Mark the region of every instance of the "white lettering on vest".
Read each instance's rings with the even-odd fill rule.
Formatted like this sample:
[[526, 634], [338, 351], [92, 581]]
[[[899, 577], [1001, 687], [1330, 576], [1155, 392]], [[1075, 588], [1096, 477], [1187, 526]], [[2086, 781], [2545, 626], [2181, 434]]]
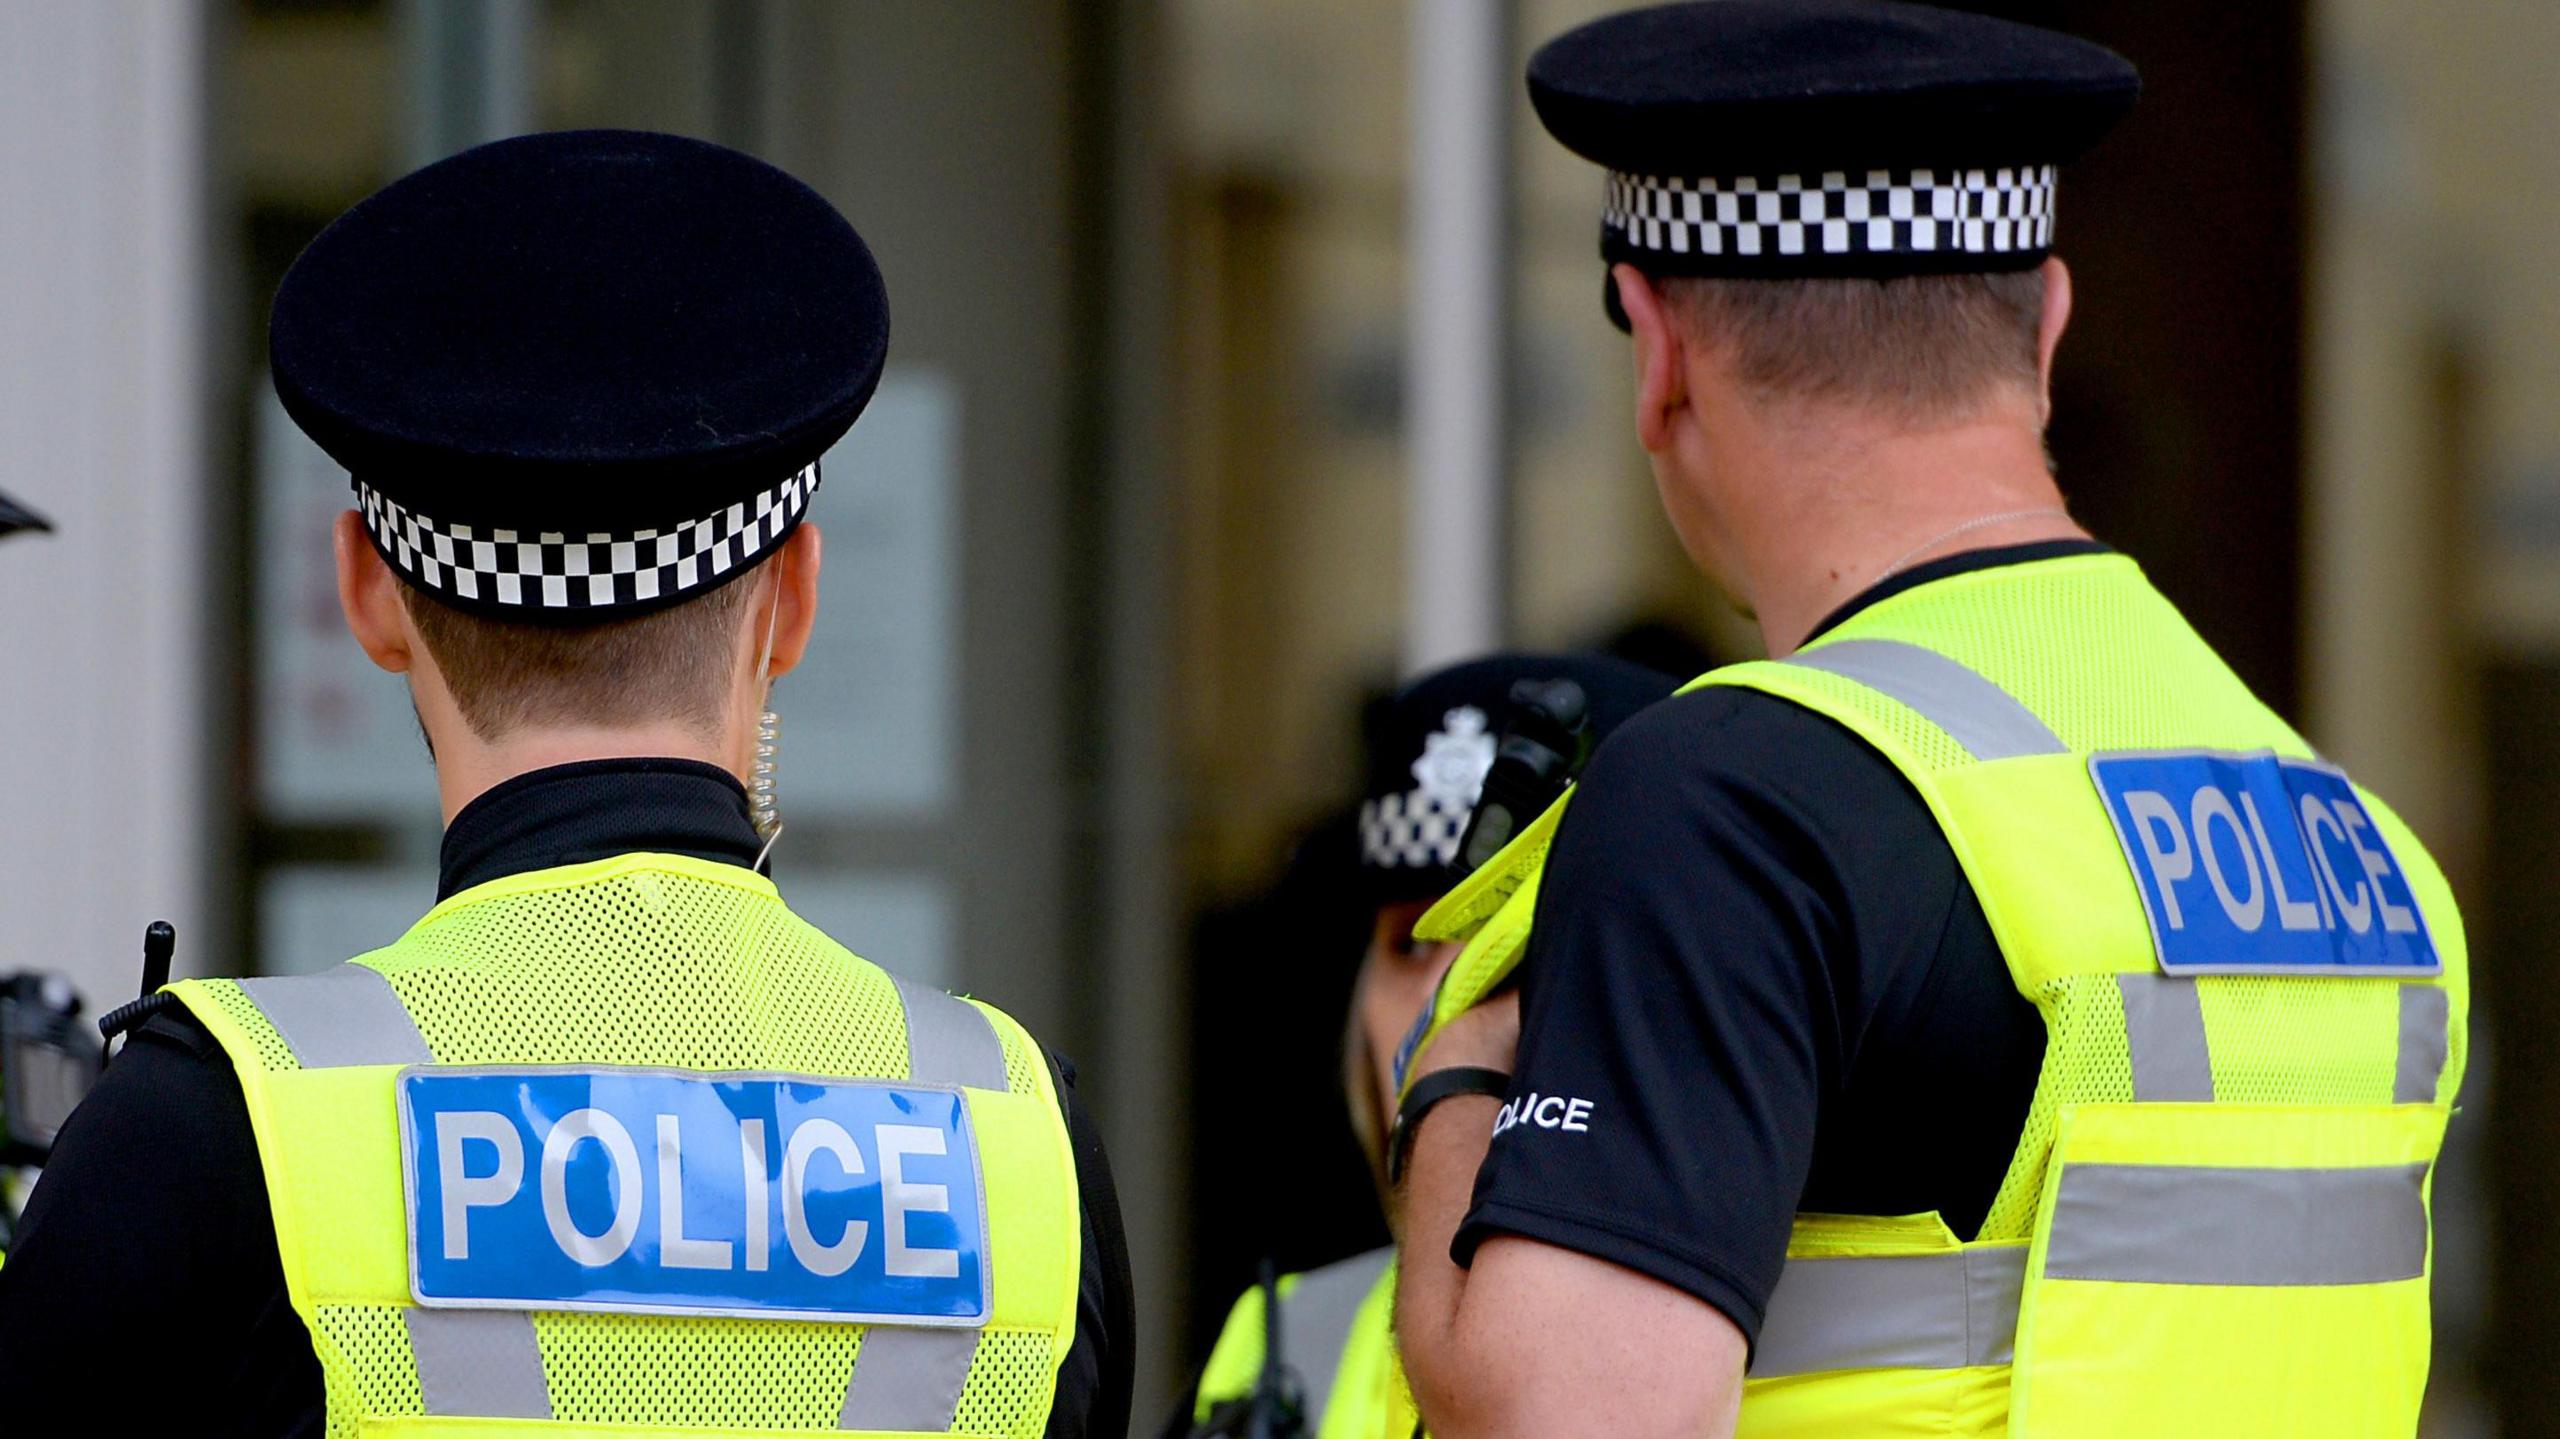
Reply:
[[868, 1234], [868, 1222], [850, 1219], [834, 1244], [820, 1244], [811, 1230], [806, 1210], [807, 1170], [812, 1157], [822, 1149], [834, 1157], [845, 1175], [864, 1174], [864, 1164], [852, 1139], [840, 1124], [824, 1119], [810, 1119], [794, 1129], [786, 1143], [782, 1171], [782, 1208], [787, 1239], [795, 1256], [806, 1269], [820, 1277], [833, 1277], [849, 1269], [860, 1255]]
[[883, 1125], [875, 1127], [883, 1194], [885, 1240], [884, 1259], [886, 1273], [892, 1277], [955, 1278], [960, 1270], [957, 1250], [938, 1246], [913, 1246], [907, 1239], [907, 1217], [914, 1213], [949, 1213], [948, 1187], [943, 1185], [911, 1183], [904, 1178], [903, 1163], [908, 1154], [940, 1156], [946, 1153], [944, 1135], [939, 1129], [921, 1126]]
[[[469, 1259], [468, 1212], [471, 1208], [504, 1205], [520, 1191], [524, 1161], [522, 1140], [510, 1119], [493, 1111], [448, 1111], [435, 1114], [438, 1173], [440, 1183], [443, 1257], [453, 1260]], [[497, 1163], [492, 1173], [474, 1177], [467, 1172], [464, 1144], [475, 1139], [495, 1148]]]
[[661, 1262], [668, 1269], [726, 1270], [732, 1268], [732, 1246], [728, 1241], [691, 1238], [684, 1235], [684, 1193], [679, 1120], [674, 1114], [661, 1113], [656, 1116], [656, 1155], [659, 1192], [659, 1243]]
[[[638, 1232], [643, 1205], [642, 1172], [635, 1145], [627, 1129], [609, 1113], [591, 1107], [578, 1109], [563, 1117], [545, 1138], [540, 1163], [540, 1187], [543, 1212], [553, 1239], [564, 1254], [584, 1267], [603, 1267], [622, 1257]], [[613, 1217], [605, 1231], [591, 1236], [578, 1229], [569, 1212], [566, 1193], [566, 1166], [577, 1145], [591, 1138], [603, 1145], [613, 1166]]]
[[2319, 796], [2305, 794], [2300, 805], [2308, 847], [2317, 865], [2324, 885], [2337, 911], [2356, 935], [2369, 932], [2372, 922], [2369, 886], [2360, 875], [2355, 882], [2352, 903], [2346, 888], [2342, 886], [2327, 845], [2319, 837], [2324, 828], [2341, 844], [2347, 843], [2347, 837], [2334, 809]]
[[[2263, 922], [2266, 898], [2257, 858], [2228, 795], [2219, 788], [2208, 786], [2198, 789], [2191, 802], [2190, 821], [2195, 847], [2200, 856], [2206, 876], [2234, 927], [2244, 932], [2255, 932]], [[2211, 825], [2218, 819], [2228, 828], [2248, 878], [2246, 901], [2235, 895], [2223, 870]]]
[[[2175, 807], [2163, 793], [2151, 790], [2128, 791], [2121, 798], [2147, 859], [2170, 929], [2184, 929], [2184, 919], [2174, 885], [2194, 875], [2194, 856]], [[2165, 832], [2168, 842], [2164, 849], [2160, 835]]]
[[767, 1212], [768, 1188], [764, 1121], [759, 1118], [741, 1119], [740, 1133], [746, 1207], [745, 1220], [745, 1268], [751, 1272], [766, 1271], [769, 1266], [769, 1221]]
[[2380, 881], [2391, 872], [2391, 863], [2384, 855], [2366, 846], [2363, 834], [2367, 821], [2359, 810], [2342, 808], [2338, 812], [2350, 845], [2356, 853], [2367, 876], [2373, 881], [2372, 895], [2386, 931], [2393, 933], [2415, 933], [2420, 926], [2413, 911], [2390, 901], [2381, 888]]
[[2322, 929], [2321, 907], [2316, 903], [2291, 899], [2285, 888], [2282, 869], [2253, 795], [2244, 790], [2239, 797], [2267, 876], [2268, 890], [2274, 901], [2281, 929], [2289, 931], [2307, 931]]
[[2311, 872], [2313, 896], [2317, 903], [2318, 925], [2324, 931], [2334, 931], [2337, 927], [2334, 876], [2324, 876], [2319, 847], [2314, 841], [2304, 813], [2298, 806], [2292, 816], [2295, 835], [2300, 842], [2305, 861]]

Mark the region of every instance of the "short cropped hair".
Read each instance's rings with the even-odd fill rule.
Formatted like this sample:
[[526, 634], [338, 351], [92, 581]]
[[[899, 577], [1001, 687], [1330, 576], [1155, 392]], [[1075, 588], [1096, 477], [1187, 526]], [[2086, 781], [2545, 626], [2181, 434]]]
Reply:
[[673, 720], [709, 731], [719, 725], [739, 657], [742, 608], [757, 588], [743, 576], [702, 595], [641, 615], [570, 625], [480, 615], [460, 610], [403, 581], [401, 591], [409, 613], [472, 732], [492, 741], [528, 725], [573, 724], [618, 727]]
[[1749, 279], [1670, 277], [1657, 281], [1676, 323], [1730, 357], [1740, 381], [1770, 397], [1845, 402], [1879, 410], [1909, 424], [1967, 419], [2006, 385], [2037, 387], [2043, 280], [2038, 270], [2001, 273], [1910, 276], [1887, 279]]

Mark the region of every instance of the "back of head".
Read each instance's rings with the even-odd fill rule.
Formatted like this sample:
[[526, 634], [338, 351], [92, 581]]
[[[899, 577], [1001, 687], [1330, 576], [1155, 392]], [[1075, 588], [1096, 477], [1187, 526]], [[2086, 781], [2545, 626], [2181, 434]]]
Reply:
[[1753, 279], [1681, 277], [1660, 282], [1671, 312], [1691, 338], [1722, 353], [1738, 381], [1764, 399], [1850, 405], [1913, 428], [1965, 422], [2008, 393], [2031, 401], [2038, 389], [2044, 282], [2040, 272], [2030, 270], [1882, 278]]
[[619, 730], [672, 722], [707, 732], [715, 728], [745, 655], [748, 600], [758, 586], [734, 583], [661, 609], [587, 624], [564, 625], [474, 612], [445, 603], [417, 586], [404, 584], [402, 599], [465, 721], [479, 738], [493, 741], [523, 729], [576, 726]]

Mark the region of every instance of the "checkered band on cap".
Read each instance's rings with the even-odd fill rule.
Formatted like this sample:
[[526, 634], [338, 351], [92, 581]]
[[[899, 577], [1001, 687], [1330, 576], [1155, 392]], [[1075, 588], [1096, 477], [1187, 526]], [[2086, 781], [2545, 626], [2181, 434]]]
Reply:
[[2056, 169], [2048, 165], [1991, 169], [1870, 171], [1723, 179], [1675, 179], [1611, 172], [1606, 181], [1604, 228], [1631, 250], [1728, 262], [1764, 261], [1776, 268], [1795, 257], [2006, 255], [2047, 250], [2052, 240]]
[[379, 549], [403, 575], [432, 593], [478, 604], [560, 614], [666, 602], [715, 585], [759, 559], [798, 522], [820, 482], [815, 462], [773, 488], [694, 522], [621, 534], [534, 532], [460, 524], [442, 524], [387, 497], [361, 480], [354, 481], [361, 514]]
[[1390, 869], [1445, 867], [1453, 863], [1474, 807], [1473, 800], [1422, 789], [1365, 800], [1360, 807], [1359, 824], [1364, 862], [1372, 867]]

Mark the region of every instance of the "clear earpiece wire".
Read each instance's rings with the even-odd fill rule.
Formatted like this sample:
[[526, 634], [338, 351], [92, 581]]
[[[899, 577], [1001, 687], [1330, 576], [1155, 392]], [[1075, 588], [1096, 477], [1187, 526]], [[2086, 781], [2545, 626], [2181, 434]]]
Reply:
[[777, 784], [779, 716], [774, 710], [766, 709], [760, 713], [750, 789], [751, 816], [757, 832], [769, 843], [781, 830], [778, 812]]
[[772, 707], [770, 669], [773, 644], [778, 625], [780, 598], [778, 583], [758, 670], [758, 680], [765, 693], [765, 708], [760, 712], [750, 774], [749, 796], [752, 825], [764, 841], [754, 867], [761, 873], [783, 826], [778, 814], [777, 779], [780, 717]]

